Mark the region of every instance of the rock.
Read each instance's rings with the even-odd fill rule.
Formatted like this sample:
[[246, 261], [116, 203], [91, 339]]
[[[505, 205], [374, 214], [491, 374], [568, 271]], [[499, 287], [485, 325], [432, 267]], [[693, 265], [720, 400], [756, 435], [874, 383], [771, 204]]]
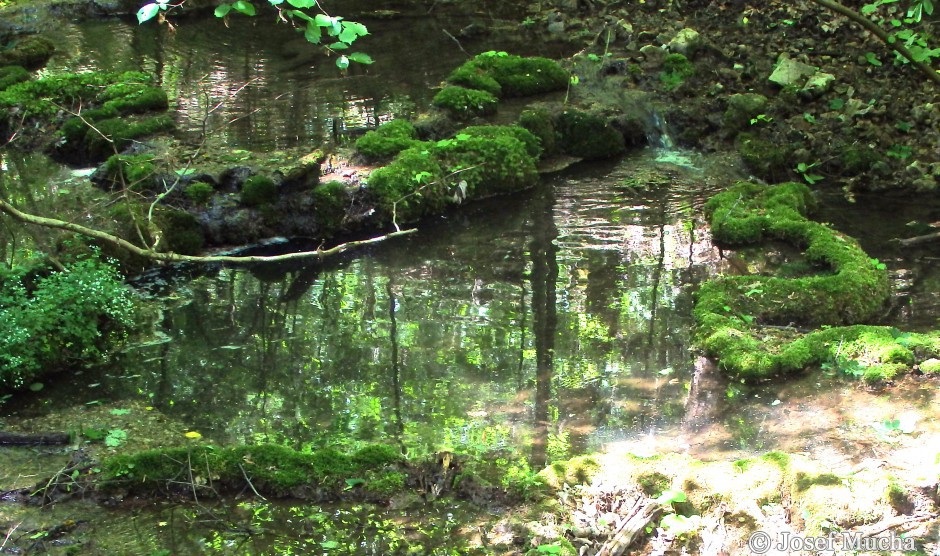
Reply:
[[807, 77], [816, 73], [818, 68], [800, 62], [787, 57], [785, 54], [780, 56], [776, 65], [768, 80], [781, 87], [793, 86], [800, 87], [804, 84]]
[[660, 47], [652, 45], [646, 45], [640, 48], [640, 52], [645, 56], [644, 66], [648, 69], [658, 69], [663, 65], [667, 53]]
[[833, 74], [822, 72], [816, 72], [808, 79], [806, 83], [800, 91], [801, 96], [812, 99], [819, 98], [831, 90], [836, 78]]
[[764, 112], [768, 105], [768, 100], [765, 96], [754, 93], [732, 94], [728, 99], [728, 107], [724, 114], [724, 125], [731, 130], [737, 131], [748, 127], [751, 119]]
[[547, 27], [547, 31], [551, 34], [559, 35], [565, 33], [565, 24], [561, 21], [554, 21], [556, 22], [549, 23]]
[[701, 37], [699, 33], [693, 29], [689, 28], [683, 28], [677, 34], [666, 46], [670, 52], [682, 54], [691, 57], [698, 50], [701, 45]]

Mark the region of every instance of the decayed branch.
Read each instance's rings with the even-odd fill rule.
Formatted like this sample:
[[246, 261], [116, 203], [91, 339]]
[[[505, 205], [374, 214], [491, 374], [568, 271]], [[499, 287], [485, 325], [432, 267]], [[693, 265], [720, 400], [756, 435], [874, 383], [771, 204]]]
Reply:
[[71, 232], [102, 241], [116, 247], [152, 261], [165, 263], [180, 262], [205, 263], [231, 263], [235, 264], [280, 262], [303, 259], [316, 258], [321, 259], [328, 256], [336, 255], [361, 246], [377, 243], [393, 238], [413, 233], [416, 229], [399, 230], [388, 234], [367, 239], [342, 243], [331, 248], [268, 256], [238, 256], [216, 255], [199, 256], [178, 254], [170, 252], [160, 252], [150, 249], [142, 248], [126, 240], [112, 234], [66, 221], [44, 217], [23, 212], [5, 200], [0, 198], [0, 211], [23, 223]]

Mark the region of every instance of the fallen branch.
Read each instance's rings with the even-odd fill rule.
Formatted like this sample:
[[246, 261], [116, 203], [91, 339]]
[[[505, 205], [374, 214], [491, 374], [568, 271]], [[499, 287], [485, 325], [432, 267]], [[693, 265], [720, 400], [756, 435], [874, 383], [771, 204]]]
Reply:
[[152, 261], [164, 263], [184, 262], [199, 263], [231, 263], [235, 264], [258, 263], [270, 263], [312, 258], [322, 259], [328, 256], [336, 255], [361, 246], [377, 243], [397, 237], [413, 233], [416, 229], [399, 230], [384, 235], [362, 240], [346, 242], [327, 249], [321, 249], [269, 256], [243, 256], [211, 255], [203, 256], [185, 255], [142, 248], [126, 240], [108, 233], [66, 221], [29, 214], [21, 211], [4, 199], [0, 199], [0, 211], [23, 223], [71, 232], [93, 238]]
[[895, 239], [902, 247], [907, 247], [940, 239], [940, 232], [934, 232], [929, 234], [902, 239]]
[[62, 432], [38, 433], [24, 433], [0, 432], [0, 445], [16, 445], [20, 446], [35, 445], [58, 445], [67, 444], [71, 441], [69, 434]]
[[630, 518], [624, 521], [614, 534], [601, 548], [596, 556], [620, 556], [624, 554], [640, 533], [645, 531], [647, 527], [663, 509], [663, 505], [653, 499], [638, 500]]

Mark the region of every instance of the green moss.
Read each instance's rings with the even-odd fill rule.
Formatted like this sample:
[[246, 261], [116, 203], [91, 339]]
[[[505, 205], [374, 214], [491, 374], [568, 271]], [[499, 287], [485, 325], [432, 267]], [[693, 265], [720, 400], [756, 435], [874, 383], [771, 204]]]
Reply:
[[383, 497], [388, 497], [398, 492], [402, 491], [405, 487], [406, 475], [399, 472], [392, 471], [379, 474], [372, 478], [367, 479], [365, 485], [365, 490]]
[[657, 472], [647, 472], [637, 475], [637, 482], [645, 494], [649, 496], [656, 496], [669, 489], [672, 483], [672, 479], [664, 474]]
[[886, 489], [885, 498], [891, 506], [899, 515], [903, 515], [909, 513], [912, 505], [909, 495], [906, 489], [894, 480], [892, 480]]
[[187, 198], [196, 205], [205, 205], [211, 199], [215, 192], [213, 186], [204, 182], [195, 182], [186, 186], [184, 192]]
[[37, 69], [45, 65], [55, 51], [55, 46], [52, 41], [44, 37], [34, 35], [25, 37], [20, 39], [11, 46], [4, 50], [0, 50], [0, 66], [11, 65], [21, 66], [25, 68], [33, 69]]
[[162, 243], [157, 245], [158, 249], [181, 254], [194, 255], [201, 251], [205, 242], [205, 234], [196, 217], [186, 211], [171, 209], [164, 209], [156, 212], [155, 218], [162, 235]]
[[240, 202], [244, 205], [250, 207], [258, 207], [275, 201], [277, 196], [277, 186], [271, 178], [263, 175], [255, 175], [248, 178], [242, 186], [240, 197]]
[[660, 79], [666, 90], [671, 90], [676, 88], [684, 82], [695, 73], [694, 66], [683, 54], [669, 54], [665, 59], [663, 65], [663, 69], [660, 75]]
[[541, 140], [535, 135], [525, 128], [518, 126], [501, 126], [493, 125], [491, 126], [471, 126], [460, 130], [459, 135], [468, 135], [472, 137], [495, 139], [507, 138], [513, 138], [522, 142], [528, 155], [536, 159], [540, 157], [542, 153]]
[[584, 112], [573, 110], [566, 110], [558, 115], [555, 127], [559, 135], [560, 150], [569, 155], [590, 160], [607, 158], [621, 154], [626, 150], [624, 137], [604, 119], [598, 116]]
[[488, 52], [479, 55], [456, 69], [448, 78], [449, 83], [485, 91], [495, 96], [512, 97], [526, 96], [566, 89], [569, 75], [556, 61], [539, 57], [522, 57], [499, 52]]
[[332, 181], [318, 185], [312, 193], [314, 214], [323, 232], [329, 234], [340, 228], [345, 217], [349, 204], [349, 200], [344, 183]]
[[453, 116], [462, 119], [492, 115], [496, 113], [498, 101], [496, 97], [485, 91], [470, 89], [459, 86], [447, 86], [437, 93], [432, 101], [433, 105], [447, 111]]
[[414, 221], [428, 214], [438, 214], [449, 205], [492, 195], [517, 191], [537, 184], [536, 158], [529, 153], [536, 150], [535, 138], [523, 130], [510, 127], [497, 127], [491, 130], [480, 128], [468, 128], [468, 133], [460, 132], [453, 138], [403, 151], [388, 166], [375, 170], [369, 178], [368, 186], [385, 221], [395, 220], [398, 224]]
[[144, 154], [142, 155], [111, 155], [103, 165], [104, 173], [104, 182], [109, 183], [112, 188], [119, 188], [126, 187], [139, 190], [148, 188], [156, 169], [153, 155]]
[[358, 467], [367, 468], [378, 468], [403, 461], [403, 456], [400, 449], [394, 446], [382, 444], [375, 444], [363, 448], [354, 453], [351, 458], [352, 463]]
[[90, 129], [86, 132], [84, 144], [85, 155], [92, 160], [102, 160], [115, 153], [123, 151], [130, 146], [133, 142], [155, 134], [172, 131], [176, 127], [172, 117], [165, 115], [135, 121], [120, 117], [101, 121], [94, 124], [95, 129]]
[[558, 153], [558, 134], [555, 129], [553, 118], [550, 112], [544, 109], [526, 109], [519, 115], [518, 125], [526, 129], [538, 138], [545, 154], [550, 156]]
[[371, 159], [387, 159], [406, 149], [422, 143], [416, 138], [416, 130], [410, 121], [402, 119], [396, 119], [381, 125], [375, 130], [368, 132], [356, 141], [355, 146], [360, 153]]
[[786, 176], [789, 172], [791, 155], [789, 149], [771, 141], [759, 137], [751, 133], [740, 133], [737, 138], [737, 150], [742, 159], [755, 176], [768, 181], [776, 181]]
[[883, 161], [883, 158], [876, 149], [854, 145], [850, 145], [843, 148], [839, 154], [839, 161], [842, 167], [843, 174], [850, 175], [856, 175], [870, 170], [877, 164]]
[[842, 483], [842, 478], [832, 473], [821, 473], [812, 475], [802, 472], [796, 472], [794, 479], [794, 486], [797, 491], [804, 491], [816, 485], [821, 485], [825, 486], [838, 485]]
[[920, 370], [927, 374], [935, 374], [940, 373], [940, 359], [932, 358], [934, 359], [929, 359], [920, 363]]
[[24, 68], [20, 66], [7, 66], [3, 67], [0, 67], [0, 92], [15, 84], [29, 80], [30, 76], [29, 72]]
[[724, 115], [724, 123], [726, 127], [734, 130], [738, 130], [746, 128], [750, 125], [750, 120], [754, 118], [765, 111], [769, 102], [766, 96], [754, 93], [732, 94], [728, 99], [728, 107]]

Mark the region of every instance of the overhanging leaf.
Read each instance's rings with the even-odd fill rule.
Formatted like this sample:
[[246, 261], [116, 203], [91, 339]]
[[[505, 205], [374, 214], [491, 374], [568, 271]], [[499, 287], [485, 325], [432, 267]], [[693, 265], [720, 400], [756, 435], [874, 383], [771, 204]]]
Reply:
[[140, 8], [137, 12], [137, 18], [140, 24], [150, 20], [154, 17], [159, 13], [160, 9], [159, 5], [155, 3], [149, 3]]

